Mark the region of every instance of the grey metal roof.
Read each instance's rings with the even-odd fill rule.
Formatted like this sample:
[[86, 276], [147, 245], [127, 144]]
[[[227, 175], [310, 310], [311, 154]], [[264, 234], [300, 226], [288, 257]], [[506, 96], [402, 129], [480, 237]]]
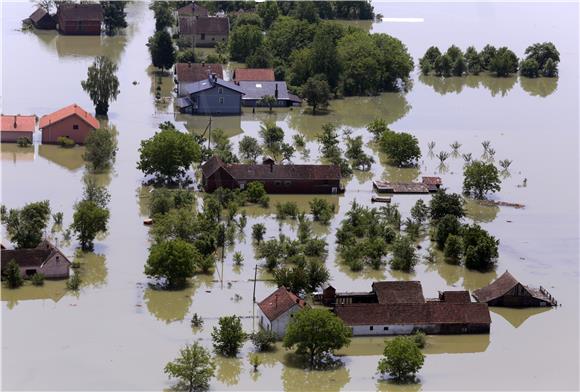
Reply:
[[213, 88], [215, 85], [227, 88], [234, 91], [244, 94], [243, 89], [239, 87], [239, 86], [232, 82], [217, 78], [213, 84], [207, 79], [201, 81], [188, 83], [182, 83], [181, 88], [182, 92], [188, 95], [193, 94]]
[[176, 103], [179, 108], [184, 108], [192, 106], [193, 104], [189, 97], [180, 97], [176, 99]]
[[245, 95], [242, 99], [245, 100], [259, 100], [266, 96], [275, 96], [276, 86], [278, 89], [278, 100], [287, 100], [301, 102], [299, 98], [288, 93], [286, 82], [282, 81], [239, 81], [239, 87], [244, 91]]

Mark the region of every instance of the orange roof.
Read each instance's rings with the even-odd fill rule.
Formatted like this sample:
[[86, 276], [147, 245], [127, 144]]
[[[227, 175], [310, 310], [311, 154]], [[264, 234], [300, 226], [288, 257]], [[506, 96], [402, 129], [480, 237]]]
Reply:
[[245, 81], [275, 81], [274, 69], [270, 68], [239, 68], [234, 71], [234, 82]]
[[1, 115], [1, 126], [0, 131], [9, 131], [30, 132], [34, 132], [36, 120], [36, 116], [32, 115], [27, 115], [23, 116], [19, 115]]
[[293, 293], [282, 286], [258, 304], [259, 307], [269, 320], [272, 321], [276, 319], [289, 310], [295, 305], [297, 305], [301, 308], [305, 307], [305, 302]]
[[99, 128], [100, 126], [99, 121], [89, 113], [76, 104], [72, 104], [57, 111], [47, 115], [43, 116], [40, 120], [39, 125], [40, 130], [50, 124], [53, 124], [71, 116], [76, 115], [90, 125], [95, 128]]

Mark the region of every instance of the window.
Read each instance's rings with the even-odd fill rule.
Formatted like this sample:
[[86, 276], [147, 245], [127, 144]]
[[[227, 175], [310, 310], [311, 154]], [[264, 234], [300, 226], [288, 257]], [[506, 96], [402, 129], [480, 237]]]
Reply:
[[221, 94], [223, 94], [223, 88], [221, 87], [218, 88], [218, 93]]
[[374, 326], [370, 326], [369, 330], [370, 329], [372, 332], [374, 330]]
[[384, 331], [388, 331], [389, 329], [389, 327], [388, 326], [384, 326], [383, 329]]
[[281, 181], [275, 181], [275, 185], [278, 186], [282, 185], [281, 184]]
[[25, 272], [26, 276], [29, 277], [33, 276], [37, 271], [35, 270], [37, 269], [26, 269]]
[[288, 187], [289, 186], [291, 185], [291, 181], [284, 181], [284, 186]]
[[224, 98], [222, 97], [219, 98], [219, 103], [222, 104], [224, 103]]
[[74, 124], [73, 126], [73, 130], [78, 130], [79, 129], [79, 125], [78, 124]]
[[201, 40], [205, 40], [205, 33], [201, 33]]

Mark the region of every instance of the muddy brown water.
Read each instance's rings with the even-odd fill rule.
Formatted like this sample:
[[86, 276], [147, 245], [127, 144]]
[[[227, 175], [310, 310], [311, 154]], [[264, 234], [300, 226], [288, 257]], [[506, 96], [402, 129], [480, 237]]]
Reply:
[[[320, 156], [314, 138], [323, 123], [331, 121], [371, 141], [363, 126], [377, 116], [387, 119], [393, 129], [412, 132], [419, 138], [423, 154], [419, 169], [396, 169], [383, 164], [377, 153], [371, 173], [357, 173], [348, 181], [345, 195], [329, 197], [338, 209], [329, 227], [315, 225], [315, 233], [326, 237], [330, 245], [326, 264], [338, 290], [368, 290], [373, 279], [421, 279], [427, 298], [446, 288], [477, 290], [507, 269], [525, 283], [545, 286], [563, 306], [548, 310], [491, 309], [492, 324], [490, 336], [432, 336], [427, 338], [426, 359], [418, 384], [399, 386], [380, 380], [375, 369], [383, 347], [383, 338], [355, 338], [350, 346], [338, 352], [345, 365], [336, 370], [308, 372], [298, 367], [292, 355], [279, 346], [274, 353], [261, 354], [264, 364], [253, 374], [247, 356], [254, 350], [248, 342], [236, 359], [217, 358], [217, 374], [211, 385], [214, 390], [435, 390], [578, 389], [578, 6], [574, 4], [421, 4], [377, 4], [377, 11], [388, 17], [422, 17], [423, 23], [374, 23], [371, 28], [374, 32], [387, 32], [404, 40], [415, 60], [432, 44], [445, 48], [453, 43], [463, 48], [474, 43], [480, 50], [487, 42], [511, 47], [520, 57], [529, 43], [553, 40], [562, 55], [559, 79], [498, 79], [485, 76], [443, 80], [415, 75], [413, 88], [406, 94], [386, 94], [333, 101], [329, 115], [312, 117], [301, 109], [246, 112], [240, 117], [214, 118], [214, 127], [223, 127], [235, 145], [244, 134], [256, 136], [262, 119], [273, 119], [285, 130], [288, 140], [295, 132], [306, 136], [306, 151], [297, 152], [295, 162], [316, 162]], [[81, 389], [158, 390], [172, 386], [162, 370], [184, 344], [197, 340], [211, 349], [210, 332], [220, 315], [239, 314], [247, 331], [254, 330], [251, 281], [255, 262], [249, 227], [258, 221], [267, 223], [267, 236], [294, 235], [295, 223], [277, 222], [272, 211], [248, 206], [248, 228], [227, 254], [221, 283], [218, 275], [196, 277], [186, 290], [162, 292], [151, 289], [142, 271], [149, 247], [148, 229], [141, 222], [147, 216], [146, 191], [141, 187], [142, 175], [136, 168], [140, 140], [152, 136], [160, 122], [170, 120], [198, 133], [207, 125], [207, 118], [173, 115], [170, 94], [173, 86], [170, 78], [157, 78], [152, 72], [145, 44], [153, 29], [153, 18], [145, 3], [134, 2], [128, 6], [129, 29], [118, 37], [63, 37], [51, 32], [19, 32], [20, 21], [33, 11], [31, 3], [2, 3], [3, 35], [2, 113], [44, 114], [74, 102], [92, 111], [91, 103], [79, 84], [94, 56], [104, 54], [118, 62], [121, 93], [111, 107], [108, 121], [118, 129], [119, 153], [113, 170], [97, 177], [112, 193], [110, 231], [96, 240], [95, 253], [75, 258], [76, 241], [60, 242], [65, 252], [80, 263], [83, 286], [77, 295], [66, 291], [64, 282], [48, 282], [41, 289], [27, 285], [17, 290], [2, 289], [2, 386], [6, 389], [77, 390]], [[441, 175], [446, 187], [455, 192], [461, 190], [463, 158], [451, 155], [443, 168], [427, 148], [428, 141], [436, 141], [435, 153], [451, 150], [449, 145], [456, 140], [463, 144], [459, 152], [481, 156], [481, 141], [491, 140], [497, 160], [508, 158], [514, 161], [495, 199], [526, 204], [526, 209], [469, 205], [469, 219], [478, 222], [501, 240], [497, 271], [483, 274], [439, 262], [431, 264], [422, 261], [411, 274], [395, 273], [387, 268], [351, 273], [335, 256], [334, 233], [353, 199], [370, 205], [372, 178], [414, 180], [423, 175]], [[81, 147], [68, 150], [36, 144], [33, 149], [2, 145], [2, 203], [14, 208], [29, 202], [48, 198], [54, 211], [64, 211], [64, 225], [70, 224], [73, 204], [81, 197], [84, 168]], [[429, 196], [394, 196], [404, 217], [418, 197], [428, 200]], [[307, 210], [309, 196], [273, 196], [272, 201], [292, 200]], [[257, 283], [258, 300], [275, 288], [270, 281]], [[189, 321], [194, 312], [205, 318], [204, 328], [192, 330]], [[243, 252], [245, 264], [236, 268], [231, 261], [234, 249]], [[165, 102], [155, 103], [154, 93], [160, 81]]]

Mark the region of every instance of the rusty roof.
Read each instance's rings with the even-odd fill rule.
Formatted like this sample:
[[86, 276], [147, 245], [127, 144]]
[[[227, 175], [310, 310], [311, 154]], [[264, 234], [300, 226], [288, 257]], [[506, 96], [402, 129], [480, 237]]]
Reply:
[[471, 298], [469, 292], [465, 290], [458, 291], [444, 291], [440, 292], [440, 300], [444, 302], [451, 303], [471, 303]]
[[417, 281], [380, 281], [372, 283], [372, 290], [376, 293], [378, 301], [381, 304], [410, 303], [424, 303], [425, 301], [422, 290], [421, 282]]
[[274, 69], [270, 68], [238, 68], [234, 70], [233, 78], [235, 82], [246, 81], [275, 81]]
[[34, 132], [35, 128], [36, 120], [36, 116], [32, 115], [1, 115], [1, 122], [0, 131], [23, 132]]
[[514, 287], [519, 283], [507, 270], [506, 272], [493, 282], [487, 286], [477, 290], [473, 291], [473, 297], [479, 302], [488, 302], [502, 296]]
[[347, 325], [390, 325], [397, 324], [401, 325], [416, 324], [490, 324], [491, 320], [487, 304], [479, 303], [457, 303], [435, 302], [425, 302], [427, 303], [387, 304], [353, 304], [336, 306], [335, 311], [338, 317], [342, 319]]
[[423, 176], [422, 179], [422, 183], [426, 184], [427, 185], [440, 185], [442, 184], [442, 180], [440, 177], [428, 176]]
[[219, 35], [227, 35], [229, 32], [229, 19], [226, 17], [207, 17], [201, 16], [197, 18], [183, 17], [179, 17], [179, 33], [186, 35], [198, 34]]
[[178, 82], [195, 82], [207, 79], [210, 72], [216, 74], [217, 78], [223, 79], [223, 67], [221, 64], [209, 63], [211, 64], [201, 63], [175, 63], [175, 69], [176, 75]]
[[94, 128], [99, 128], [100, 125], [98, 120], [86, 111], [76, 104], [72, 104], [57, 111], [47, 115], [41, 117], [39, 124], [39, 128], [41, 129], [49, 125], [56, 123], [69, 117], [75, 115], [81, 119]]
[[209, 15], [208, 10], [204, 7], [194, 3], [192, 3], [184, 6], [178, 9], [177, 12], [179, 16], [205, 16], [207, 17]]
[[379, 191], [397, 193], [429, 193], [429, 188], [428, 184], [422, 183], [412, 183], [414, 182], [406, 183], [399, 183], [384, 181], [376, 180], [372, 183]]
[[305, 307], [305, 302], [293, 293], [282, 286], [275, 291], [258, 304], [259, 307], [269, 320], [271, 321], [275, 320], [294, 306], [297, 305], [301, 308]]
[[86, 4], [68, 3], [64, 3], [58, 6], [57, 14], [66, 21], [103, 21], [103, 13], [102, 8], [100, 4]]

